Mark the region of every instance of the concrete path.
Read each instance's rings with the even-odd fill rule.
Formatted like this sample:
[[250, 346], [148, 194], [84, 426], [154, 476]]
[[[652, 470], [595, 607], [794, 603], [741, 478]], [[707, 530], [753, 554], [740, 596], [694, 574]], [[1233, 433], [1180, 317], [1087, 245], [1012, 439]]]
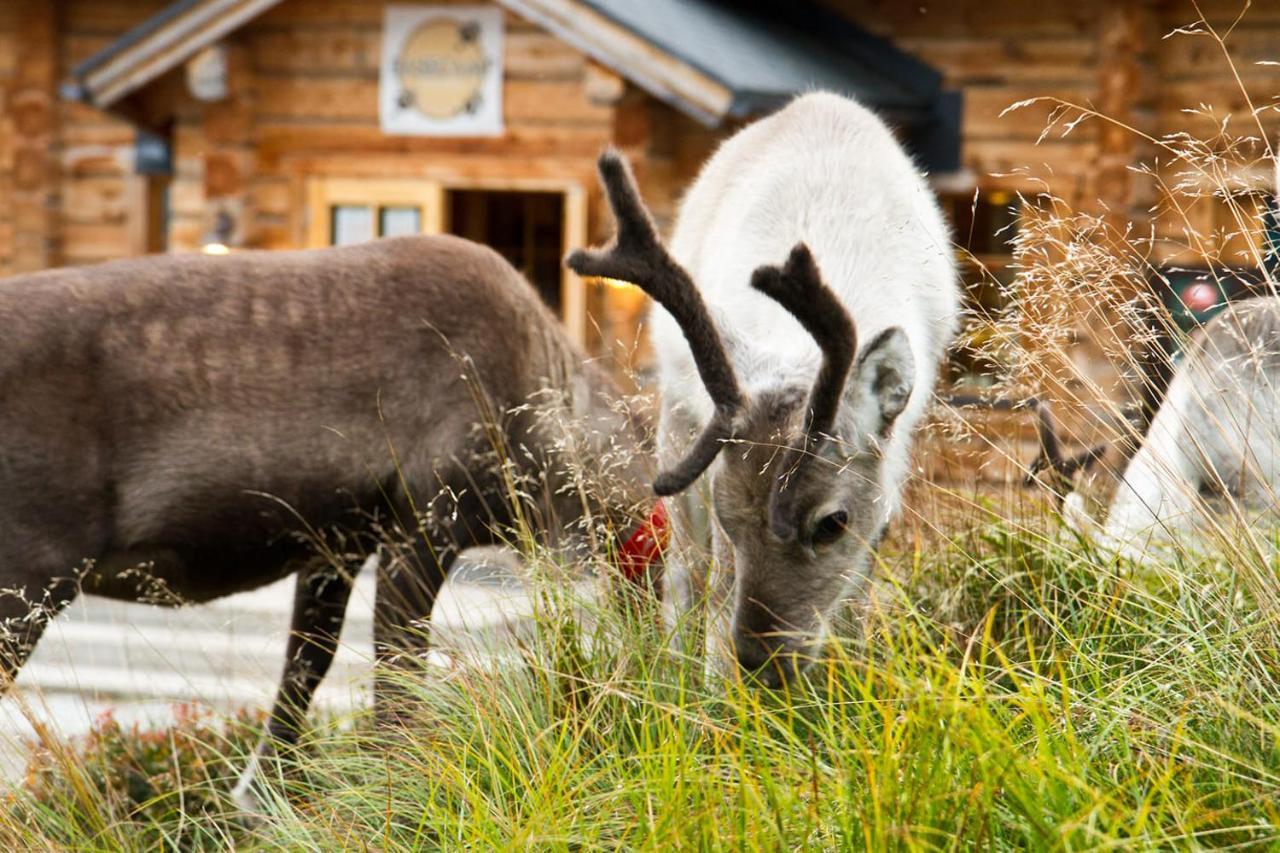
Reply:
[[[51, 625], [18, 680], [15, 693], [0, 700], [0, 775], [10, 778], [21, 772], [27, 743], [34, 736], [33, 719], [66, 737], [82, 733], [108, 708], [123, 723], [163, 724], [172, 719], [173, 702], [194, 702], [222, 710], [247, 705], [269, 708], [283, 664], [294, 581], [288, 578], [264, 588], [200, 606], [172, 610], [84, 596]], [[510, 643], [522, 625], [527, 627], [533, 604], [506, 557], [490, 553], [476, 556], [457, 568], [443, 589], [433, 615], [432, 632], [440, 637], [439, 647], [454, 650], [483, 648], [493, 653]], [[317, 697], [318, 706], [337, 712], [368, 702], [372, 654], [373, 575], [366, 572], [359, 577], [347, 611], [340, 651]], [[431, 653], [446, 666], [450, 659], [442, 652]]]

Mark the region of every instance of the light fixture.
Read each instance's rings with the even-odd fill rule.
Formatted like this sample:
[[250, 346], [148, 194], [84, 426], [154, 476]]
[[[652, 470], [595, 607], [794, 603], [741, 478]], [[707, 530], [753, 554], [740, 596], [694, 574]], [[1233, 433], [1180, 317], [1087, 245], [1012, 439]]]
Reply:
[[204, 254], [215, 255], [225, 255], [230, 253], [232, 239], [235, 229], [234, 218], [224, 209], [220, 209], [216, 214], [212, 230], [206, 234], [201, 250]]

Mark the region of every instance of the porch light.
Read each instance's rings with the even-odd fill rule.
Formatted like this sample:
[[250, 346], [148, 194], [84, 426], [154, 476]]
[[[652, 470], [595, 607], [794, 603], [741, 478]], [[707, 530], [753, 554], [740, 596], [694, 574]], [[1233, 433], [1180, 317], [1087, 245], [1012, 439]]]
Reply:
[[205, 236], [201, 249], [203, 253], [211, 255], [225, 255], [231, 252], [231, 243], [235, 228], [234, 218], [225, 210], [219, 210], [215, 217], [213, 227]]

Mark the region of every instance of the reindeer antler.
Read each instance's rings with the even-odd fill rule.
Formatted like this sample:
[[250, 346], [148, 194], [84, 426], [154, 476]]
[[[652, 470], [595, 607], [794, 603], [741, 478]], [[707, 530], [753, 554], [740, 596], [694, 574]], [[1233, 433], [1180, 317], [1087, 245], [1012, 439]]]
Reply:
[[701, 378], [717, 410], [684, 458], [674, 467], [657, 475], [653, 488], [660, 497], [675, 494], [687, 488], [709, 467], [726, 441], [733, 438], [736, 419], [745, 401], [722, 341], [697, 288], [686, 271], [668, 254], [644, 205], [626, 161], [616, 150], [608, 149], [599, 157], [598, 166], [601, 182], [615, 217], [617, 232], [612, 244], [601, 250], [577, 250], [568, 256], [567, 265], [580, 275], [614, 278], [636, 284], [672, 314], [687, 340]]
[[1066, 495], [1071, 489], [1075, 474], [1082, 470], [1086, 471], [1106, 454], [1107, 444], [1096, 445], [1070, 457], [1063, 457], [1056, 419], [1049, 404], [1041, 399], [1034, 403], [1037, 413], [1037, 429], [1041, 451], [1030, 465], [1025, 480], [1025, 485], [1029, 486], [1041, 480], [1040, 474], [1048, 471], [1050, 476], [1046, 485], [1054, 496], [1055, 504], [1060, 508]]
[[750, 286], [774, 299], [796, 318], [820, 346], [823, 358], [809, 398], [804, 420], [802, 445], [791, 450], [782, 469], [784, 477], [774, 484], [770, 505], [770, 523], [775, 533], [784, 538], [794, 535], [795, 525], [791, 504], [795, 489], [787, 490], [783, 478], [792, 479], [814, 454], [825, 435], [832, 429], [857, 349], [857, 337], [854, 321], [835, 293], [825, 285], [813, 256], [805, 243], [798, 243], [792, 250], [784, 266], [762, 266], [753, 273]]

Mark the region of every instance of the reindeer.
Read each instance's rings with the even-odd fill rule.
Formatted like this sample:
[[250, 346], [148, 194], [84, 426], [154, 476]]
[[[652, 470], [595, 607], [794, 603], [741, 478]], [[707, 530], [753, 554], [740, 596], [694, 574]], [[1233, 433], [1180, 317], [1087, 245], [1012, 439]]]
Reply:
[[[0, 526], [0, 678], [10, 684], [50, 620], [80, 593], [168, 604], [203, 602], [298, 574], [284, 672], [267, 729], [273, 746], [293, 744], [316, 688], [333, 659], [355, 571], [380, 542], [393, 542], [379, 570], [375, 608], [376, 690], [380, 711], [388, 706], [389, 674], [401, 650], [419, 647], [433, 601], [460, 549], [497, 542], [517, 519], [556, 538], [584, 522], [624, 532], [647, 475], [643, 425], [618, 407], [618, 391], [599, 367], [585, 360], [527, 282], [498, 253], [449, 236], [412, 236], [324, 250], [151, 257], [19, 276], [0, 286]], [[582, 424], [574, 464], [618, 472], [617, 482], [597, 493], [577, 489], [559, 449], [565, 438], [539, 401], [549, 388], [567, 420]]]
[[707, 596], [713, 616], [708, 642], [713, 649], [730, 646], [740, 667], [773, 687], [794, 676], [822, 641], [833, 606], [862, 585], [881, 537], [899, 505], [914, 430], [930, 399], [940, 361], [955, 332], [960, 299], [949, 231], [925, 181], [884, 124], [867, 109], [831, 93], [801, 96], [779, 112], [744, 128], [718, 148], [682, 201], [669, 251], [662, 246], [622, 158], [609, 152], [599, 161], [602, 182], [617, 221], [616, 241], [608, 249], [575, 253], [567, 261], [578, 273], [627, 280], [646, 290], [657, 302], [651, 320], [661, 398], [657, 451], [666, 468], [653, 483], [658, 496], [680, 496], [670, 508], [673, 542], [665, 557], [664, 593], [681, 615]]
[[1204, 517], [1203, 494], [1229, 496], [1238, 506], [1259, 508], [1274, 515], [1280, 486], [1280, 297], [1264, 296], [1232, 303], [1192, 336], [1142, 443], [1126, 467], [1101, 530], [1096, 532], [1079, 493], [1068, 494], [1063, 513], [1069, 523], [1085, 532], [1096, 533], [1104, 545], [1139, 560], [1147, 558], [1146, 545], [1153, 539], [1174, 539]]

